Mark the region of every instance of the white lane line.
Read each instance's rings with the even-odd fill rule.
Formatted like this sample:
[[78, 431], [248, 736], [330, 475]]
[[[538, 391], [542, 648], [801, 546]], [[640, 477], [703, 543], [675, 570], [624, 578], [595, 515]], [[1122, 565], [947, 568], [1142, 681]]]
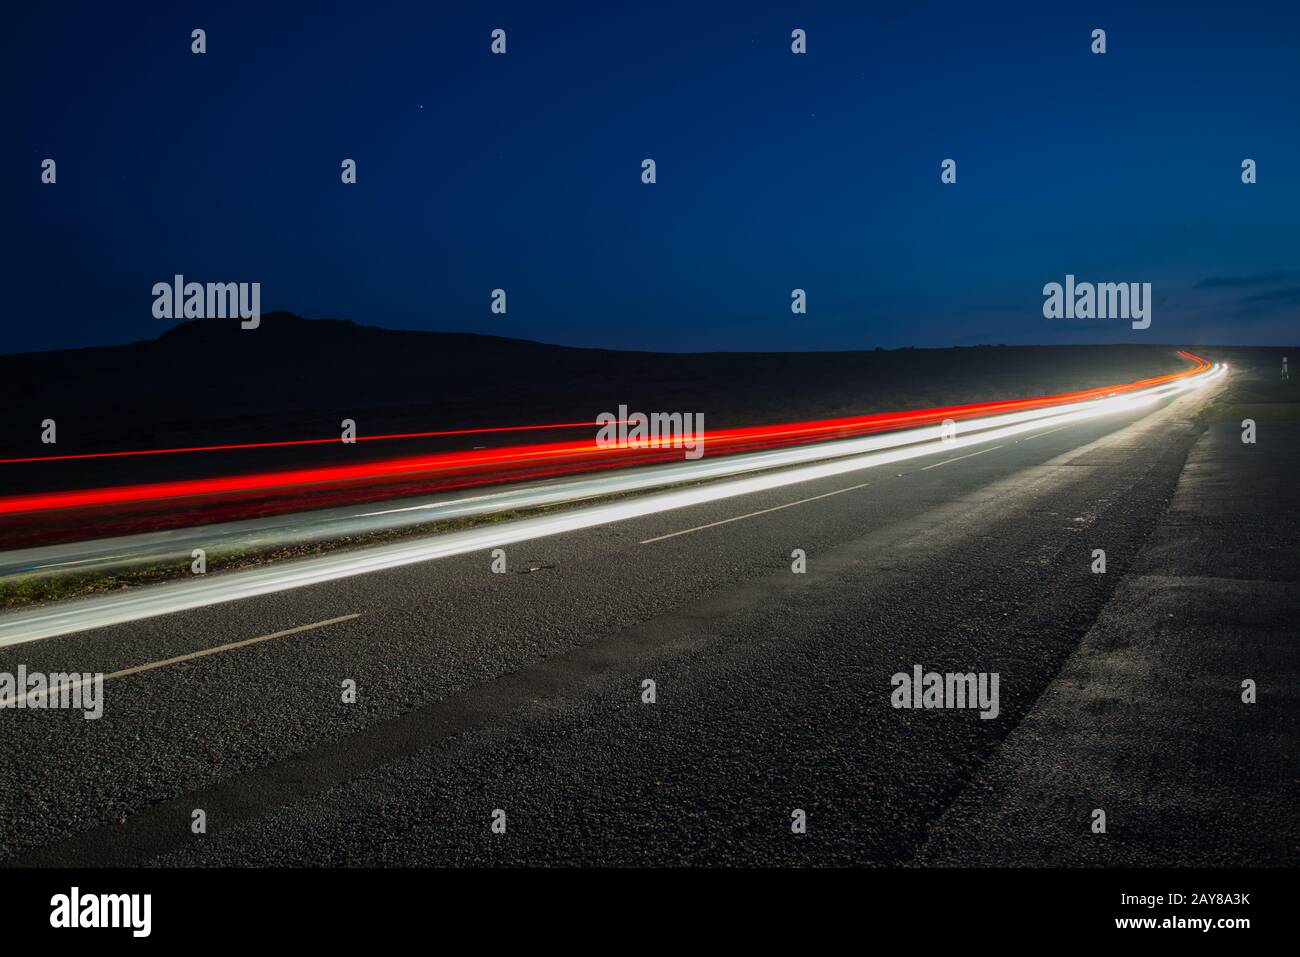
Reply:
[[1027, 441], [1037, 437], [1053, 434], [1070, 427], [1073, 423], [1070, 423], [1059, 427], [1042, 432], [1036, 433], [1025, 438], [1017, 440], [1017, 442]]
[[924, 471], [939, 467], [947, 464], [990, 452], [1005, 447], [1005, 445], [999, 445], [939, 462], [922, 468], [918, 471]]
[[[314, 623], [303, 625], [266, 635], [229, 643], [198, 651], [132, 667], [104, 675], [102, 680], [106, 681], [163, 667], [292, 635], [359, 618], [361, 613], [354, 613]], [[65, 688], [69, 691], [86, 683], [85, 679], [78, 679], [53, 689], [56, 693]], [[29, 692], [26, 696], [28, 701], [48, 694], [50, 689]], [[0, 701], [0, 707], [12, 707], [17, 698]]]
[[869, 483], [863, 483], [850, 487], [836, 490], [800, 500], [707, 524], [683, 530], [644, 540], [639, 543], [643, 545], [730, 523], [784, 509], [866, 487]]

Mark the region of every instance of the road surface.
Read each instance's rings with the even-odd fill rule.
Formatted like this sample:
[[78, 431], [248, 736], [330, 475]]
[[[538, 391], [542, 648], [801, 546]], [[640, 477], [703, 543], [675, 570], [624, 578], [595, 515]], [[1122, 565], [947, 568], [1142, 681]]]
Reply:
[[[1295, 847], [1286, 820], [1295, 775], [1279, 772], [1295, 728], [1268, 724], [1265, 699], [1251, 712], [1235, 702], [1243, 671], [1273, 668], [1259, 686], [1284, 695], [1276, 675], [1295, 658], [1216, 661], [1197, 688], [1224, 697], [1212, 706], [1215, 741], [1259, 740], [1257, 748], [1209, 747], [1169, 726], [1199, 728], [1201, 697], [1178, 694], [1193, 660], [1159, 648], [1161, 707], [1135, 700], [1128, 665], [1152, 660], [1149, 636], [1177, 645], [1165, 602], [1135, 602], [1133, 591], [1158, 561], [1185, 561], [1177, 548], [1155, 555], [1190, 454], [1211, 435], [1191, 420], [1205, 395], [1188, 394], [1142, 409], [1017, 435], [1002, 442], [628, 519], [507, 546], [507, 574], [493, 574], [487, 552], [468, 553], [0, 649], [0, 669], [126, 673], [105, 682], [102, 719], [61, 711], [4, 711], [3, 860], [10, 864], [906, 864], [974, 860], [1043, 863], [1280, 863]], [[890, 707], [891, 674], [924, 669], [1000, 674], [1000, 714], [985, 721], [974, 711], [907, 711]], [[1231, 822], [1177, 813], [1158, 798], [1209, 757]], [[1266, 622], [1298, 578], [1293, 548], [1271, 551], [1274, 583], [1263, 598], [1242, 596]], [[1263, 522], [1216, 542], [1229, 556], [1295, 530]], [[1124, 790], [1095, 773], [1115, 752], [1095, 739], [1102, 731], [1137, 764]], [[1089, 685], [1088, 660], [1108, 666], [1104, 693]], [[1110, 833], [1091, 834], [1090, 813], [1105, 806]], [[792, 810], [806, 811], [807, 834], [791, 833]], [[1096, 548], [1107, 551], [1106, 574], [1091, 572]], [[193, 810], [206, 812], [207, 833], [192, 833]], [[807, 573], [791, 572], [793, 550], [806, 553]], [[357, 682], [357, 702], [341, 701], [345, 680]], [[655, 681], [656, 703], [643, 703], [644, 680]], [[495, 810], [505, 811], [506, 833], [491, 830]]]

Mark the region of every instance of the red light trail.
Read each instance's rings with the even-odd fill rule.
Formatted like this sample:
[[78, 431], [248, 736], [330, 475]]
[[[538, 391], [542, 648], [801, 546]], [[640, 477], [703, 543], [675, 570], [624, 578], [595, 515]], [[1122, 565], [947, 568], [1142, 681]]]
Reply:
[[[251, 492], [271, 493], [292, 488], [364, 481], [390, 481], [437, 473], [453, 472], [456, 480], [445, 488], [500, 482], [505, 478], [520, 480], [639, 464], [681, 456], [653, 443], [639, 447], [600, 447], [590, 440], [511, 446], [465, 452], [442, 452], [361, 463], [5, 497], [0, 499], [0, 516], [129, 503], [150, 503], [199, 496]], [[705, 454], [735, 453], [936, 423], [948, 418], [959, 419], [1055, 406], [1143, 389], [1200, 374], [1210, 369], [1210, 362], [1185, 351], [1178, 353], [1194, 366], [1186, 371], [1120, 384], [1044, 397], [875, 414], [862, 416], [707, 431], [704, 436]], [[0, 460], [2, 464], [177, 453], [340, 443], [336, 438], [113, 452]], [[508, 432], [582, 428], [598, 424], [594, 421], [531, 426], [514, 426], [359, 437], [358, 442]]]
[[[210, 445], [140, 450], [118, 451], [0, 459], [0, 464], [11, 464], [170, 454], [332, 444], [338, 444], [341, 440], [336, 437], [325, 438], [269, 441], [265, 442]], [[356, 442], [399, 440], [432, 437], [439, 437], [523, 431], [536, 431], [578, 428], [597, 425], [596, 421], [537, 425], [512, 426], [389, 434], [357, 437]]]

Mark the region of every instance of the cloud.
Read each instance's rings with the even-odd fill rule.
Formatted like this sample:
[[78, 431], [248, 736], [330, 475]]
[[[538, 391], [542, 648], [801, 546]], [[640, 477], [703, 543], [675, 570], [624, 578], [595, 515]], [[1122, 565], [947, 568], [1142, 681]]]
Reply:
[[1300, 285], [1278, 289], [1254, 293], [1243, 297], [1238, 301], [1244, 304], [1284, 305], [1300, 304]]
[[1294, 273], [1284, 272], [1273, 272], [1271, 273], [1232, 277], [1211, 277], [1203, 279], [1196, 284], [1195, 288], [1239, 288], [1253, 286], [1268, 285], [1283, 281], [1291, 277]]

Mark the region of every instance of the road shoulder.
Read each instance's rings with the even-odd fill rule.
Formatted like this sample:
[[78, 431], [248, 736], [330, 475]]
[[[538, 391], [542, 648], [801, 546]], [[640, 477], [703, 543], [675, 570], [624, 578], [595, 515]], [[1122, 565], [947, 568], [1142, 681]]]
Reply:
[[[1213, 423], [1195, 444], [1168, 509], [1086, 638], [1036, 704], [935, 826], [914, 861], [919, 864], [1149, 866], [1176, 858], [1196, 866], [1293, 864], [1299, 837], [1295, 815], [1300, 656], [1297, 651], [1296, 609], [1300, 588], [1300, 501], [1294, 476], [1300, 467], [1300, 424], [1278, 422], [1250, 446], [1233, 423]], [[1256, 682], [1256, 704], [1243, 703], [1243, 680]], [[1105, 833], [1094, 833], [1097, 809], [1105, 812]]]

